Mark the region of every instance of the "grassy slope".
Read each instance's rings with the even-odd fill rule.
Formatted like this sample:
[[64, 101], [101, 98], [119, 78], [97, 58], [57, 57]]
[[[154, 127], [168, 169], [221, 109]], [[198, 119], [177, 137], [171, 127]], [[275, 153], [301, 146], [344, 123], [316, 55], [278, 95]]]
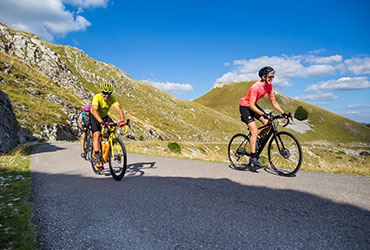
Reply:
[[[108, 80], [114, 81], [115, 89], [114, 95], [117, 97], [123, 109], [128, 112], [128, 117], [136, 121], [135, 126], [145, 126], [159, 132], [162, 136], [171, 140], [214, 141], [225, 141], [234, 133], [240, 130], [241, 124], [237, 121], [216, 111], [195, 103], [181, 100], [169, 94], [146, 83], [135, 80], [114, 66], [99, 62], [89, 57], [84, 53], [76, 48], [65, 46], [48, 45], [56, 52], [57, 52], [62, 61], [66, 63], [76, 77], [77, 76], [83, 85], [93, 93], [96, 93], [101, 82], [92, 76], [87, 75], [83, 72], [92, 72], [101, 77]], [[145, 136], [142, 131], [136, 131], [137, 137], [141, 135]]]
[[[297, 107], [300, 106], [304, 107], [309, 113], [309, 122], [314, 126], [312, 131], [309, 131], [305, 134], [295, 133], [300, 140], [305, 141], [323, 140], [331, 142], [370, 142], [370, 129], [366, 126], [320, 108], [310, 104], [290, 98], [276, 91], [276, 98], [281, 107], [287, 112], [291, 112], [294, 113]], [[225, 114], [228, 114], [236, 119], [240, 118], [238, 104], [239, 99], [245, 95], [250, 87], [254, 82], [239, 82], [226, 85], [221, 88], [215, 88], [213, 89], [205, 95], [193, 101], [195, 102], [214, 109]], [[270, 110], [274, 110], [267, 97], [265, 97], [259, 101], [259, 105], [265, 109]]]
[[38, 126], [44, 124], [51, 124], [56, 123], [61, 124], [65, 124], [67, 119], [67, 114], [61, 110], [64, 108], [59, 104], [48, 102], [45, 98], [49, 95], [55, 95], [62, 100], [67, 103], [72, 107], [81, 107], [81, 101], [73, 93], [69, 92], [54, 84], [48, 77], [22, 62], [18, 57], [7, 54], [0, 51], [0, 68], [5, 68], [10, 69], [8, 73], [0, 72], [0, 76], [3, 80], [4, 84], [0, 84], [2, 90], [7, 94], [11, 101], [18, 121], [22, 125], [26, 125], [32, 132], [37, 132]]

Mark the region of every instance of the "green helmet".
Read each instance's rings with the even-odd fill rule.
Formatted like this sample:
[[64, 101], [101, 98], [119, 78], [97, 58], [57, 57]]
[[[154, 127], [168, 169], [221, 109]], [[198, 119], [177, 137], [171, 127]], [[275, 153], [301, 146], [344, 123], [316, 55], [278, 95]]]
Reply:
[[113, 92], [113, 88], [114, 89], [112, 84], [108, 82], [104, 82], [100, 87], [100, 91], [103, 92], [111, 94]]

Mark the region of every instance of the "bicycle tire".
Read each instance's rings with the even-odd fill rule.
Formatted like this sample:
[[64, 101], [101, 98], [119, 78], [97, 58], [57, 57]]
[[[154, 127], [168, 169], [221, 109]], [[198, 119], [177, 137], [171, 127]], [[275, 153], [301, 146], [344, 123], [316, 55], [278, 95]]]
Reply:
[[[93, 143], [91, 143], [90, 148], [90, 158], [91, 166], [93, 170], [94, 173], [96, 174], [100, 174], [101, 172], [101, 170], [100, 169], [96, 167], [96, 162], [92, 156], [93, 156], [94, 152], [93, 147]], [[101, 152], [100, 150], [100, 154], [101, 156]]]
[[249, 140], [249, 136], [245, 135], [246, 134], [238, 133], [240, 134], [235, 134], [231, 139], [228, 146], [228, 157], [231, 164], [230, 166], [237, 170], [245, 169], [249, 164], [249, 157], [251, 153], [250, 148]]
[[[120, 181], [124, 176], [126, 171], [127, 165], [127, 155], [126, 150], [124, 144], [120, 138], [116, 138], [112, 140], [113, 145], [109, 148], [109, 155], [108, 160], [110, 172], [112, 176], [115, 180]], [[113, 154], [112, 152], [113, 149]]]
[[90, 161], [91, 157], [91, 148], [90, 143], [91, 145], [91, 140], [90, 136], [86, 135], [85, 142], [85, 160]]
[[299, 142], [296, 137], [292, 134], [285, 131], [281, 131], [276, 134], [276, 139], [275, 137], [270, 140], [268, 147], [268, 158], [271, 166], [279, 175], [286, 176], [292, 176], [296, 174], [300, 167], [302, 163], [303, 157], [301, 146]]

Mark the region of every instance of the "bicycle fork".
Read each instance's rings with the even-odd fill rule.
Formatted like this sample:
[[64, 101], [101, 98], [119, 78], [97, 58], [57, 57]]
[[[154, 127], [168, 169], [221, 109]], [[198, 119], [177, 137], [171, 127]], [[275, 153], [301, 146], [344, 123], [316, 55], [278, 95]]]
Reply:
[[280, 137], [280, 135], [276, 135], [278, 136], [275, 136], [276, 145], [279, 153], [281, 153], [279, 154], [285, 158], [285, 159], [289, 158], [289, 151], [286, 149], [282, 140]]
[[106, 142], [104, 151], [103, 156], [104, 163], [107, 163], [109, 154], [110, 151], [111, 153], [111, 158], [115, 160], [120, 160], [121, 151], [119, 146], [118, 144], [114, 145], [117, 147], [115, 148], [114, 149], [113, 140], [108, 140], [110, 141]]

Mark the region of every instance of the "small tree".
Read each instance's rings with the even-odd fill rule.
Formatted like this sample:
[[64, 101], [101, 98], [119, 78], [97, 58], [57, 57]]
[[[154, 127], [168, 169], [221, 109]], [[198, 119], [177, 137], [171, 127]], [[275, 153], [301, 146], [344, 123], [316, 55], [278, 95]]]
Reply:
[[308, 117], [308, 111], [306, 110], [301, 106], [299, 106], [296, 110], [294, 114], [294, 118], [296, 118], [298, 120], [302, 121], [307, 119]]
[[179, 144], [175, 142], [172, 142], [168, 144], [168, 148], [172, 151], [170, 152], [177, 153], [181, 153], [181, 148]]

